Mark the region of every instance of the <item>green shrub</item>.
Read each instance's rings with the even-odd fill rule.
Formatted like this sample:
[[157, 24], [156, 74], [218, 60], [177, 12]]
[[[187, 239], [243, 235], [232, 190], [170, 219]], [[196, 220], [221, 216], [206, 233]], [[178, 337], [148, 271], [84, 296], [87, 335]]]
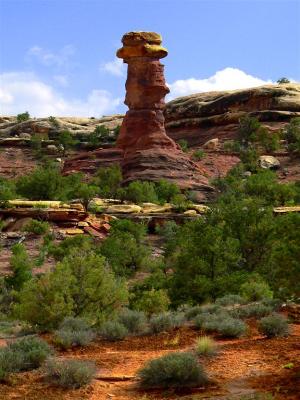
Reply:
[[121, 323], [117, 321], [106, 321], [106, 322], [102, 324], [100, 331], [100, 335], [109, 341], [116, 341], [123, 340], [128, 334], [129, 333], [127, 328]]
[[25, 370], [29, 370], [34, 369], [40, 367], [45, 360], [51, 353], [51, 349], [49, 345], [44, 341], [37, 337], [30, 336], [20, 339], [18, 339], [10, 344], [9, 345], [7, 350], [17, 355], [18, 363], [19, 363], [18, 368], [19, 371]]
[[33, 233], [37, 235], [42, 235], [46, 234], [49, 231], [50, 227], [49, 223], [45, 221], [40, 221], [33, 219], [25, 225], [23, 230], [27, 232]]
[[178, 186], [175, 184], [163, 179], [162, 179], [155, 183], [155, 189], [158, 199], [161, 203], [169, 202], [172, 201], [172, 198], [177, 195], [180, 194], [180, 190]]
[[275, 313], [273, 315], [267, 316], [263, 318], [259, 321], [259, 332], [268, 337], [269, 338], [280, 336], [287, 336], [289, 333], [289, 328], [287, 320], [282, 315]]
[[173, 319], [171, 314], [169, 313], [162, 313], [154, 315], [150, 318], [149, 324], [150, 322], [150, 328], [151, 332], [155, 334], [173, 329], [174, 325], [173, 324]]
[[197, 355], [202, 356], [212, 356], [216, 354], [216, 342], [211, 338], [207, 336], [201, 336], [196, 339], [195, 347], [195, 351]]
[[45, 365], [44, 369], [47, 379], [51, 382], [57, 385], [65, 388], [76, 389], [86, 385], [90, 383], [94, 377], [96, 373], [96, 367], [94, 363], [85, 361], [77, 360], [64, 360], [48, 359]]
[[279, 78], [277, 81], [278, 84], [286, 84], [290, 83], [290, 80], [285, 77], [281, 77], [283, 78]]
[[273, 297], [273, 293], [267, 283], [257, 276], [254, 276], [253, 278], [241, 285], [240, 292], [242, 296], [243, 297], [248, 301], [259, 301], [265, 298], [271, 298]]
[[202, 149], [199, 149], [195, 150], [193, 154], [193, 158], [196, 160], [200, 160], [204, 158], [205, 157], [205, 153]]
[[55, 333], [54, 339], [56, 344], [57, 344], [62, 348], [66, 349], [77, 346], [85, 346], [92, 342], [95, 337], [95, 335], [93, 331], [83, 318], [79, 318], [69, 317], [64, 319], [64, 320], [60, 325], [59, 329]]
[[122, 174], [121, 169], [119, 165], [112, 165], [114, 166], [103, 168], [99, 168], [96, 173], [92, 181], [92, 184], [98, 187], [99, 191], [99, 195], [105, 198], [114, 198], [116, 197], [122, 181]]
[[215, 304], [222, 306], [227, 306], [244, 304], [245, 303], [245, 299], [242, 296], [234, 294], [229, 294], [217, 299], [216, 300]]
[[185, 313], [183, 312], [178, 311], [176, 312], [172, 312], [171, 315], [172, 321], [172, 325], [175, 329], [176, 328], [183, 326], [186, 321]]
[[188, 147], [188, 142], [184, 139], [180, 139], [178, 142], [178, 143], [180, 147], [183, 152], [187, 152], [189, 148]]
[[157, 196], [155, 184], [152, 182], [145, 181], [141, 181], [137, 180], [132, 182], [125, 188], [123, 193], [122, 198], [132, 202], [135, 203], [140, 204], [146, 202], [158, 203], [158, 196]]
[[121, 306], [127, 303], [127, 289], [124, 281], [116, 278], [107, 265], [104, 257], [100, 256], [96, 254], [88, 248], [78, 248], [72, 250], [62, 261], [58, 263], [53, 271], [31, 280], [25, 285], [19, 295], [20, 301], [15, 307], [15, 312], [18, 317], [31, 323], [41, 330], [55, 329], [57, 326], [65, 317], [73, 315], [85, 318], [91, 323], [98, 324], [117, 313]]
[[198, 364], [197, 360], [191, 353], [172, 353], [150, 361], [138, 372], [138, 374], [141, 380], [141, 386], [145, 388], [156, 388], [193, 387], [201, 385], [207, 382], [207, 378], [202, 366]]
[[2, 206], [8, 203], [5, 202], [8, 200], [14, 199], [16, 196], [16, 189], [14, 181], [7, 179], [3, 177], [0, 177], [0, 207], [4, 207]]
[[17, 121], [18, 123], [26, 121], [30, 119], [30, 116], [27, 110], [26, 112], [18, 114], [17, 117]]
[[21, 367], [23, 364], [23, 356], [20, 352], [16, 352], [12, 351], [7, 347], [1, 347], [0, 350], [0, 382], [2, 382], [6, 381], [9, 376], [10, 373], [12, 373], [20, 371]]
[[217, 332], [220, 333], [223, 337], [234, 338], [242, 336], [246, 332], [247, 328], [247, 325], [242, 321], [238, 319], [232, 318], [224, 318], [219, 324], [217, 327]]
[[12, 255], [10, 259], [10, 266], [13, 272], [13, 274], [5, 278], [5, 281], [8, 287], [12, 288], [16, 290], [20, 290], [24, 285], [27, 282], [32, 278], [32, 265], [31, 263], [25, 247], [23, 244], [16, 244], [11, 248], [12, 252]]
[[288, 143], [288, 147], [290, 151], [296, 151], [298, 154], [300, 151], [300, 117], [296, 117], [291, 119], [289, 124], [285, 127], [284, 132], [284, 137], [287, 141]]
[[151, 290], [146, 290], [139, 294], [133, 304], [135, 309], [142, 311], [148, 315], [162, 313], [167, 311], [170, 304], [170, 300], [167, 294], [167, 291], [163, 289], [156, 289], [152, 288]]
[[122, 310], [118, 317], [120, 323], [124, 325], [127, 329], [130, 334], [140, 334], [144, 333], [146, 329], [146, 325], [147, 321], [144, 312], [127, 309], [123, 309], [125, 310]]

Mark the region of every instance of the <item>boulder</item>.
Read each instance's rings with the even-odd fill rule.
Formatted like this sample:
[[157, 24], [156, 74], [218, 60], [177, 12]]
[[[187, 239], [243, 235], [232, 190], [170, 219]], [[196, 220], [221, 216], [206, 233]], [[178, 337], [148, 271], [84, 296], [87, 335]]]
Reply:
[[217, 150], [219, 146], [219, 140], [218, 138], [214, 138], [212, 139], [211, 139], [205, 143], [202, 147], [204, 148], [202, 149], [213, 150]]
[[258, 162], [260, 167], [266, 169], [279, 169], [280, 167], [280, 163], [278, 159], [273, 156], [266, 155], [262, 155], [261, 157], [260, 155]]
[[167, 203], [163, 205], [159, 205], [152, 203], [143, 203], [142, 206], [142, 212], [146, 214], [157, 213], [164, 213], [171, 212], [172, 210], [172, 205], [168, 203]]
[[47, 145], [46, 149], [47, 153], [51, 155], [55, 155], [59, 153], [59, 150], [57, 146], [52, 144], [48, 145]]
[[21, 132], [19, 135], [20, 138], [27, 139], [31, 139], [31, 134], [26, 132]]

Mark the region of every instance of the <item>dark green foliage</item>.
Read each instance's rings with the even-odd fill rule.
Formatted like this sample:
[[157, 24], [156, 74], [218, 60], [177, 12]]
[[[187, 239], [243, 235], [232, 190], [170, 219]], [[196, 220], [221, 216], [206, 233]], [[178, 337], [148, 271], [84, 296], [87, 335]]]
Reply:
[[158, 199], [162, 204], [166, 202], [172, 202], [172, 200], [175, 196], [180, 194], [180, 190], [179, 187], [175, 184], [163, 179], [162, 179], [155, 183], [155, 188]]
[[277, 81], [278, 84], [286, 84], [290, 83], [290, 80], [285, 77], [281, 77], [283, 78], [279, 78]]
[[59, 123], [57, 119], [55, 117], [51, 116], [48, 118], [48, 119], [51, 124], [56, 128], [59, 128]]
[[114, 132], [116, 132], [115, 134], [111, 136], [110, 134], [110, 130], [106, 127], [103, 125], [98, 125], [91, 134], [89, 134], [86, 138], [89, 144], [94, 147], [99, 147], [102, 143], [114, 141], [117, 133], [117, 131]]
[[286, 318], [279, 314], [275, 313], [273, 314], [265, 317], [260, 320], [259, 325], [259, 329], [260, 333], [261, 333], [269, 338], [280, 336], [287, 336], [289, 333], [289, 327]]
[[298, 153], [300, 153], [300, 117], [296, 117], [291, 119], [289, 124], [285, 127], [284, 132], [284, 138], [287, 140], [289, 149], [290, 151], [294, 151]]
[[119, 165], [115, 165], [105, 168], [100, 168], [96, 173], [92, 182], [94, 186], [98, 187], [98, 192], [101, 197], [106, 198], [114, 198], [116, 197], [122, 181], [122, 175], [121, 170]]
[[49, 223], [45, 221], [41, 221], [33, 219], [31, 221], [27, 223], [24, 227], [24, 231], [36, 234], [37, 235], [43, 235], [47, 233], [49, 231], [50, 227]]
[[249, 144], [252, 143], [256, 140], [256, 135], [261, 126], [257, 118], [251, 117], [247, 115], [239, 119], [238, 138], [240, 143], [242, 147], [247, 148], [251, 145]]
[[180, 139], [178, 142], [178, 143], [181, 148], [181, 149], [183, 152], [187, 152], [189, 148], [188, 147], [188, 142], [184, 139]]
[[10, 179], [7, 179], [3, 177], [0, 177], [0, 206], [3, 207], [2, 202], [2, 201], [6, 202], [4, 201], [10, 200], [16, 198], [16, 190], [14, 182]]
[[94, 363], [85, 361], [77, 360], [64, 360], [48, 359], [44, 367], [45, 374], [48, 380], [53, 383], [64, 388], [72, 389], [76, 389], [86, 385], [90, 383], [95, 375], [96, 371], [96, 367]]
[[17, 121], [18, 123], [26, 121], [30, 119], [30, 116], [27, 110], [26, 112], [18, 114], [17, 117]]
[[127, 303], [127, 290], [125, 284], [122, 280], [116, 278], [112, 272], [107, 266], [104, 258], [96, 254], [89, 249], [82, 249], [78, 248], [73, 250], [62, 261], [58, 263], [55, 270], [38, 278], [33, 279], [25, 285], [20, 294], [20, 302], [16, 307], [15, 311], [18, 317], [35, 325], [41, 330], [47, 330], [55, 328], [67, 316], [83, 317], [92, 323], [99, 324], [108, 317], [110, 317], [116, 313], [121, 306]]
[[133, 236], [138, 243], [142, 243], [146, 237], [147, 227], [145, 224], [141, 223], [136, 223], [128, 219], [119, 219], [111, 221], [111, 228], [112, 226], [111, 233], [116, 234], [122, 232], [129, 233]]
[[79, 198], [84, 206], [87, 211], [88, 209], [88, 207], [91, 200], [98, 194], [99, 190], [99, 189], [97, 186], [86, 183], [82, 183], [79, 187], [76, 193], [77, 198]]
[[59, 133], [58, 138], [57, 140], [59, 144], [63, 146], [63, 155], [65, 155], [67, 150], [68, 150], [75, 146], [78, 142], [72, 135], [69, 130], [64, 130]]
[[64, 319], [64, 321], [60, 324], [59, 328], [55, 333], [55, 337], [54, 339], [56, 344], [58, 344], [61, 348], [66, 349], [77, 346], [85, 346], [92, 342], [95, 337], [95, 335], [93, 331], [84, 319], [78, 318], [69, 317]]
[[173, 329], [174, 325], [174, 321], [171, 313], [162, 313], [158, 314], [155, 314], [151, 317], [149, 322], [150, 324], [150, 328], [151, 332], [155, 334]]
[[48, 164], [43, 167], [38, 167], [30, 173], [17, 179], [16, 184], [18, 194], [31, 200], [65, 200], [75, 198], [77, 190], [81, 184], [82, 176], [81, 174], [72, 174], [68, 176], [62, 176], [58, 168], [55, 164]]
[[30, 280], [32, 276], [32, 265], [30, 261], [25, 247], [21, 244], [17, 244], [12, 247], [12, 255], [10, 260], [10, 264], [13, 274], [5, 278], [7, 286], [16, 290], [20, 290], [26, 282]]
[[93, 250], [93, 243], [91, 238], [83, 235], [75, 235], [77, 236], [67, 238], [62, 241], [58, 244], [54, 244], [51, 240], [47, 243], [48, 253], [50, 255], [57, 261], [61, 261], [64, 257], [69, 255], [74, 249], [79, 248], [83, 248], [89, 250]]
[[197, 360], [193, 354], [181, 352], [182, 353], [172, 353], [150, 361], [138, 372], [141, 382], [142, 387], [147, 388], [171, 388], [192, 387], [199, 386], [207, 382], [207, 377], [201, 365], [197, 361]]
[[143, 290], [139, 292], [137, 291], [132, 297], [131, 301], [133, 308], [142, 311], [148, 315], [156, 314], [166, 312], [170, 304], [170, 300], [167, 294], [167, 291], [163, 289], [155, 289], [153, 288], [149, 290]]
[[156, 191], [155, 185], [153, 182], [143, 181], [137, 181], [139, 180], [131, 182], [125, 189], [124, 189], [122, 197], [127, 200], [138, 204], [145, 202], [157, 203], [158, 201], [158, 197]]
[[122, 276], [130, 276], [142, 266], [144, 261], [150, 256], [150, 249], [141, 243], [140, 244], [132, 233], [116, 229], [115, 229], [101, 245], [101, 254], [105, 256], [115, 273]]
[[100, 334], [102, 337], [109, 341], [116, 341], [123, 340], [128, 334], [129, 333], [127, 328], [121, 323], [117, 321], [106, 321], [101, 325]]
[[145, 332], [146, 330], [146, 325], [147, 321], [144, 312], [127, 309], [123, 309], [125, 310], [122, 310], [118, 317], [119, 322], [125, 326], [130, 334], [141, 334]]

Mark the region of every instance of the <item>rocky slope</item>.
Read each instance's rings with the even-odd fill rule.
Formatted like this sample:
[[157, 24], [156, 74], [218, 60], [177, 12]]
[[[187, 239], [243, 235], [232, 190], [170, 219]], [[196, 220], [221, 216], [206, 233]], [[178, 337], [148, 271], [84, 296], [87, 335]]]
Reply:
[[[205, 150], [207, 156], [196, 163], [203, 174], [209, 177], [222, 176], [239, 161], [238, 156], [231, 154], [225, 154], [222, 150], [222, 143], [229, 139], [234, 139], [237, 131], [239, 118], [246, 114], [256, 116], [270, 132], [280, 130], [289, 122], [292, 117], [300, 116], [300, 84], [294, 84], [269, 85], [253, 88], [233, 91], [201, 93], [178, 98], [166, 104], [165, 114], [167, 135], [176, 140], [185, 139], [191, 148], [190, 155], [195, 148], [202, 147], [207, 141], [215, 138], [219, 139], [219, 145]], [[21, 123], [17, 123], [16, 117], [0, 117], [0, 145], [3, 149], [0, 153], [0, 175], [5, 176], [14, 176], [33, 167], [35, 163], [30, 154], [30, 148], [22, 148], [22, 136], [36, 134], [53, 138], [62, 130], [67, 129], [76, 136], [83, 137], [93, 132], [97, 125], [105, 125], [111, 130], [120, 125], [123, 119], [122, 114], [98, 119], [90, 118], [56, 118], [57, 126], [47, 118], [32, 119]], [[65, 172], [80, 170], [87, 173], [93, 173], [99, 166], [107, 166], [121, 161], [122, 155], [120, 151], [113, 147], [102, 150], [88, 151], [81, 149], [65, 163]], [[290, 159], [289, 154], [277, 155], [283, 167], [277, 172], [282, 180], [295, 180], [300, 179], [299, 160]], [[17, 136], [15, 141], [5, 143], [7, 137], [13, 140]], [[16, 150], [18, 154], [17, 161], [13, 162]]]
[[190, 146], [202, 145], [207, 141], [213, 138], [218, 138], [222, 140], [231, 139], [235, 137], [237, 131], [239, 118], [246, 114], [257, 117], [270, 131], [281, 129], [293, 117], [300, 116], [300, 84], [291, 84], [269, 85], [259, 87], [239, 90], [201, 93], [178, 98], [168, 103], [165, 111], [166, 123], [166, 129], [169, 136], [176, 140], [183, 139], [187, 140]]

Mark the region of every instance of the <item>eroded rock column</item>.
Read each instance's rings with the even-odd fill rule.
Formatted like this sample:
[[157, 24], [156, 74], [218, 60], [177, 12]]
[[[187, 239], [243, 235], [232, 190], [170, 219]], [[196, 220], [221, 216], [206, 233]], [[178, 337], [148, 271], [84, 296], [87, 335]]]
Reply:
[[117, 57], [122, 58], [128, 67], [125, 104], [130, 108], [123, 121], [117, 144], [124, 152], [122, 167], [125, 183], [135, 180], [153, 180], [166, 179], [174, 181], [183, 189], [187, 188], [197, 190], [203, 193], [203, 201], [212, 189], [208, 184], [207, 179], [203, 177], [195, 164], [185, 155], [174, 141], [166, 135], [163, 112], [165, 105], [165, 96], [169, 91], [164, 79], [164, 67], [159, 60], [168, 54], [166, 49], [161, 46], [162, 39], [159, 34], [152, 32], [131, 32], [124, 35], [122, 39], [123, 47], [117, 51]]

